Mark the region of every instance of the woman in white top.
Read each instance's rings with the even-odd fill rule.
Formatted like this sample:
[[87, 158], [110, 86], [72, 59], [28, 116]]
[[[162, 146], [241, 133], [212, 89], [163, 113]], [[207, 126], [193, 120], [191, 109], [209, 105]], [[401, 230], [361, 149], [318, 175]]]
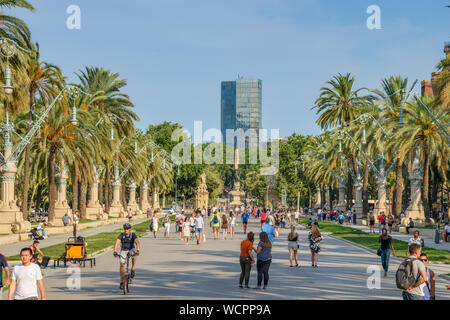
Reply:
[[159, 220], [156, 213], [154, 213], [153, 216], [153, 231], [154, 237], [155, 239], [158, 231], [159, 224]]
[[170, 237], [170, 219], [168, 213], [166, 213], [163, 222], [164, 220], [164, 237]]
[[230, 221], [230, 240], [233, 240], [234, 238], [236, 223], [236, 218], [234, 214], [231, 214]]
[[182, 225], [182, 231], [184, 239], [185, 244], [188, 245], [188, 243], [191, 231], [190, 228], [190, 221], [187, 219], [185, 219]]

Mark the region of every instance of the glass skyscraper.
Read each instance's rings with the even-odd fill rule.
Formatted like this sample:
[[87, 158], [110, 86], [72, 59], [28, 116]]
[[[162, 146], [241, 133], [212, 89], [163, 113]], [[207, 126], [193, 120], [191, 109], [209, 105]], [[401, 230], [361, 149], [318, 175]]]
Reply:
[[262, 128], [262, 81], [259, 79], [249, 79], [239, 78], [235, 81], [223, 81], [221, 84], [221, 129], [224, 143], [232, 143], [232, 141], [226, 141], [226, 129], [242, 129], [246, 131], [249, 129], [255, 129], [257, 136], [258, 134], [258, 130]]

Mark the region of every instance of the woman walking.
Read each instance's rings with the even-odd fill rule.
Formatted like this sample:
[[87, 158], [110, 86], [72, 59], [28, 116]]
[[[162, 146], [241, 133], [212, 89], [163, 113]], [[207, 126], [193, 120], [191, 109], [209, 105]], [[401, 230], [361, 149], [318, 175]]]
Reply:
[[249, 281], [251, 268], [254, 263], [254, 259], [252, 253], [253, 249], [254, 233], [250, 231], [247, 235], [247, 239], [241, 242], [241, 248], [240, 261], [241, 271], [239, 283], [239, 287], [242, 288], [244, 287], [242, 285], [245, 278], [245, 288], [249, 288]]
[[277, 238], [279, 237], [279, 233], [281, 224], [281, 213], [279, 212], [278, 211], [275, 215], [275, 237]]
[[260, 232], [259, 237], [260, 241], [256, 250], [257, 258], [257, 274], [258, 272], [257, 281], [257, 285], [254, 289], [260, 289], [263, 278], [264, 276], [264, 285], [263, 289], [267, 289], [269, 278], [269, 270], [271, 262], [272, 257], [271, 252], [272, 245], [266, 232]]
[[298, 234], [295, 230], [295, 226], [293, 224], [290, 229], [291, 231], [288, 236], [288, 247], [289, 253], [290, 267], [293, 267], [293, 256], [294, 256], [296, 264], [296, 268], [297, 267], [299, 266], [298, 261], [298, 251], [299, 247], [298, 242], [298, 238], [299, 238]]
[[222, 216], [222, 227], [221, 225], [222, 231], [222, 239], [227, 239], [228, 229], [228, 225], [229, 221], [226, 215], [224, 213]]
[[392, 229], [394, 221], [394, 218], [390, 212], [387, 219], [388, 228], [389, 230], [389, 234], [391, 234], [392, 233]]
[[234, 240], [235, 229], [236, 225], [236, 217], [232, 213], [230, 220], [230, 240]]
[[191, 236], [191, 240], [194, 240], [195, 238], [195, 234], [196, 226], [195, 228], [196, 223], [195, 219], [194, 214], [191, 214], [190, 219], [189, 217], [190, 224]]
[[188, 246], [189, 239], [191, 232], [190, 227], [190, 223], [189, 219], [185, 219], [182, 226], [182, 231], [184, 239], [186, 246]]
[[382, 233], [379, 237], [378, 242], [381, 243], [381, 261], [384, 271], [385, 271], [384, 276], [387, 277], [389, 264], [390, 251], [392, 248], [393, 256], [395, 256], [395, 251], [393, 245], [392, 238], [391, 236], [387, 234], [387, 229], [383, 227], [382, 232]]
[[318, 225], [313, 224], [309, 233], [308, 238], [308, 239], [310, 243], [311, 256], [312, 266], [314, 267], [318, 267], [318, 254], [320, 251], [320, 242], [324, 239], [320, 232], [318, 227], [316, 226]]
[[166, 213], [163, 221], [164, 225], [164, 237], [167, 238], [165, 237], [169, 238], [170, 236], [170, 219], [168, 213]]
[[375, 233], [374, 230], [375, 221], [375, 217], [372, 210], [370, 210], [369, 217], [369, 223], [370, 233]]
[[154, 213], [153, 216], [153, 221], [152, 219], [153, 225], [153, 233], [155, 239], [158, 231], [159, 225], [159, 220], [157, 216], [157, 213]]

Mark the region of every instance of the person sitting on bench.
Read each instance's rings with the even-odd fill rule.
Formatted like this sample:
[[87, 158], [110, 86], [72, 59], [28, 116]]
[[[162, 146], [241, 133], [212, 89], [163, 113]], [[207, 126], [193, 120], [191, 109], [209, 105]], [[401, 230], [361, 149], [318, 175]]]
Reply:
[[37, 240], [35, 240], [32, 245], [29, 246], [32, 252], [32, 262], [36, 263], [42, 261], [42, 258], [39, 257], [39, 253], [43, 258], [44, 256], [44, 255], [42, 251], [40, 250], [39, 245], [39, 241]]
[[448, 242], [448, 238], [450, 237], [450, 227], [448, 222], [446, 222], [444, 226], [444, 229], [442, 235], [443, 233], [443, 240], [444, 242]]
[[414, 228], [414, 223], [412, 219], [413, 218], [408, 218], [410, 219], [409, 224], [410, 225], [406, 227], [406, 231], [408, 235], [409, 233], [409, 229]]

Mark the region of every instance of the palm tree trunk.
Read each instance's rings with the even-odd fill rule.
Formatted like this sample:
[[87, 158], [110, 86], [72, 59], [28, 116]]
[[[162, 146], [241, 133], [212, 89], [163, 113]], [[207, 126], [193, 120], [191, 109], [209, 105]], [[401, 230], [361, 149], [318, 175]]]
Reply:
[[77, 172], [77, 165], [75, 161], [74, 162], [72, 174], [72, 187], [73, 193], [72, 208], [73, 212], [79, 210], [78, 201], [79, 203], [79, 197], [78, 188], [79, 180]]
[[394, 213], [395, 217], [399, 217], [402, 211], [402, 204], [403, 182], [403, 173], [402, 175], [403, 167], [403, 161], [398, 157], [397, 156], [397, 161], [396, 176], [394, 190]]
[[347, 188], [347, 197], [346, 210], [347, 210], [351, 209], [352, 205], [353, 195], [352, 185], [353, 187], [353, 181], [352, 177], [350, 173], [348, 173]]
[[48, 221], [54, 220], [55, 216], [55, 211], [54, 213], [55, 205], [55, 204], [57, 200], [57, 188], [56, 184], [55, 179], [56, 160], [57, 148], [53, 146], [50, 150], [49, 157], [49, 168], [48, 175], [49, 197]]
[[99, 202], [102, 206], [103, 202], [103, 181], [104, 180], [100, 179], [98, 189]]
[[109, 197], [110, 177], [110, 175], [109, 166], [107, 165], [106, 164], [105, 179], [105, 191], [104, 189], [105, 195], [104, 199], [105, 203], [105, 208], [108, 213], [109, 211], [110, 206]]
[[330, 208], [328, 209], [333, 210], [333, 194], [331, 185], [329, 185], [327, 193], [328, 191], [329, 195], [329, 198]]
[[[23, 193], [22, 210], [23, 216], [27, 221], [28, 215], [28, 194], [29, 190], [30, 170], [30, 161], [31, 145], [30, 143], [26, 145], [25, 152], [24, 172]], [[33, 120], [33, 110], [35, 102], [35, 91], [30, 89], [30, 110], [28, 116], [27, 129], [28, 133], [31, 129], [31, 124]]]
[[430, 213], [429, 192], [429, 178], [430, 160], [428, 146], [428, 145], [425, 141], [424, 146], [424, 159], [423, 180], [423, 203], [425, 212], [425, 216], [426, 218], [430, 217]]
[[369, 165], [367, 161], [365, 161], [365, 165], [363, 183], [362, 197], [363, 201], [363, 217], [367, 217], [368, 215], [368, 192], [369, 172]]
[[39, 184], [37, 190], [36, 200], [35, 207], [35, 219], [36, 217], [36, 216], [39, 212], [41, 206], [42, 198], [42, 188], [43, 190], [42, 184]]
[[86, 205], [87, 189], [87, 183], [85, 178], [81, 178], [83, 179], [80, 179], [80, 186], [79, 205], [80, 215], [80, 219], [86, 219], [87, 217]]
[[125, 211], [127, 211], [127, 204], [125, 194], [125, 184], [122, 184], [121, 187], [121, 198], [122, 206], [123, 206]]

